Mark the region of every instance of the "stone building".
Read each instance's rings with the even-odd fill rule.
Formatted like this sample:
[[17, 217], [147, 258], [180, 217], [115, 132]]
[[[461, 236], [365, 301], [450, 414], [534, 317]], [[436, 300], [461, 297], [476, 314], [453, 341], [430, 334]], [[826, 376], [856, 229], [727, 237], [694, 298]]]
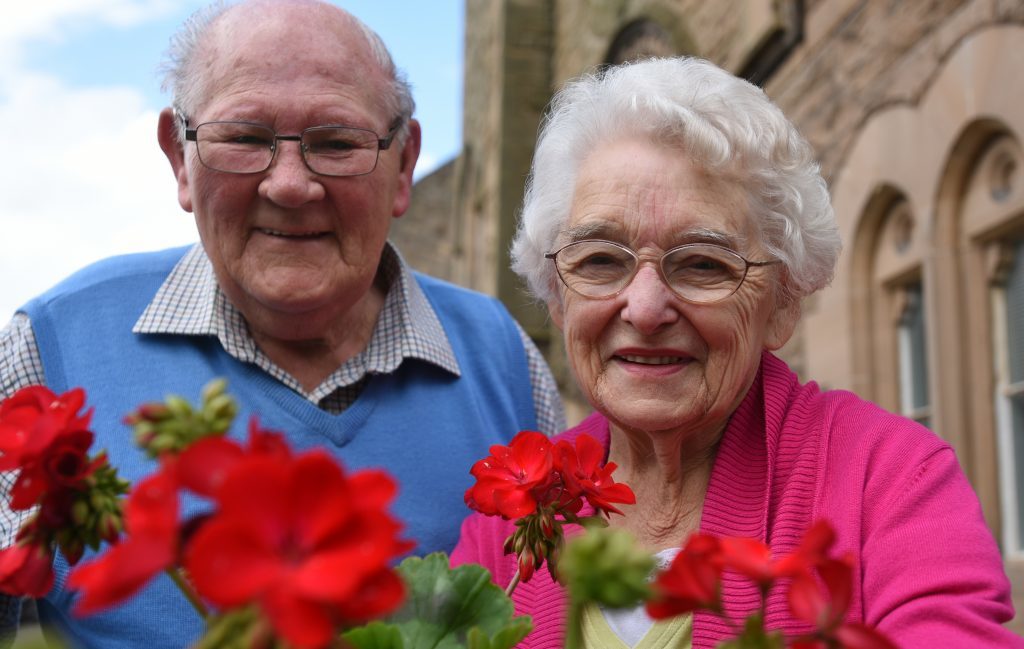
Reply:
[[[1024, 608], [1024, 155], [1024, 0], [467, 0], [463, 150], [455, 160], [417, 184], [412, 212], [396, 226], [395, 237], [417, 267], [500, 297], [546, 350], [570, 400], [576, 398], [554, 331], [508, 270], [507, 251], [540, 117], [553, 92], [566, 80], [595, 66], [652, 54], [701, 55], [763, 87], [814, 145], [831, 191], [845, 246], [833, 285], [805, 302], [801, 328], [783, 353], [799, 372], [829, 388], [845, 388], [925, 423], [952, 443], [982, 502], [988, 523], [1001, 543], [1020, 609]], [[584, 408], [577, 404], [571, 416], [578, 420]]]

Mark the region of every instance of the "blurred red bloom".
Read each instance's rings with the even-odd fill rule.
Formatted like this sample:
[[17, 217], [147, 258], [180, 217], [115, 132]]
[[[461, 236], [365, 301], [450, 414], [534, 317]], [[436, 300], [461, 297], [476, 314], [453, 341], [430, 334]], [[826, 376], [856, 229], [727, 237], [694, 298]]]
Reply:
[[864, 624], [844, 622], [851, 600], [853, 584], [853, 563], [849, 558], [839, 559], [826, 559], [820, 561], [816, 567], [825, 589], [809, 571], [798, 573], [793, 579], [789, 592], [789, 605], [794, 616], [815, 626], [818, 630], [817, 635], [831, 645], [837, 644], [845, 649], [896, 649], [894, 645], [878, 631]]
[[737, 537], [728, 537], [721, 539], [721, 561], [724, 567], [733, 569], [764, 587], [770, 586], [777, 576], [776, 566], [771, 557], [771, 551], [766, 544], [756, 539]]
[[232, 468], [246, 457], [257, 455], [275, 457], [286, 462], [291, 456], [291, 452], [281, 433], [260, 428], [257, 420], [253, 417], [249, 424], [249, 438], [247, 447], [225, 437], [217, 435], [204, 438], [193, 443], [180, 454], [177, 463], [177, 474], [182, 486], [204, 497], [212, 498]]
[[73, 610], [78, 615], [87, 615], [122, 602], [137, 591], [158, 573], [174, 565], [178, 546], [178, 485], [173, 465], [168, 463], [158, 472], [146, 478], [133, 488], [125, 506], [125, 523], [128, 535], [99, 558], [75, 568], [68, 577], [68, 587], [83, 591]]
[[251, 603], [258, 603], [279, 635], [297, 647], [322, 647], [331, 640], [338, 624], [359, 622], [395, 609], [405, 593], [402, 584], [389, 566], [390, 559], [411, 549], [411, 544], [397, 539], [400, 526], [383, 508], [395, 494], [395, 485], [383, 472], [361, 472], [348, 477], [331, 457], [320, 450], [283, 460], [270, 454], [249, 454], [232, 466], [214, 494], [219, 510], [197, 531], [185, 553], [185, 566], [199, 594], [220, 607], [233, 607]]
[[19, 543], [0, 551], [0, 592], [19, 596], [42, 597], [48, 593], [53, 586], [54, 574], [52, 569], [53, 555], [48, 546], [29, 543]]
[[612, 503], [635, 504], [636, 498], [631, 489], [625, 483], [616, 483], [611, 475], [618, 466], [613, 462], [604, 463], [605, 449], [599, 442], [589, 435], [581, 435], [576, 438], [575, 447], [566, 441], [560, 441], [555, 445], [554, 454], [556, 468], [561, 471], [566, 491], [573, 498], [583, 497], [597, 510], [604, 513], [612, 512], [622, 515], [620, 511]]
[[722, 545], [716, 537], [700, 533], [691, 535], [686, 545], [675, 558], [668, 569], [659, 573], [653, 584], [654, 598], [647, 602], [647, 612], [653, 619], [662, 619], [690, 612], [699, 609], [721, 610]]
[[796, 576], [818, 565], [827, 558], [828, 551], [835, 542], [835, 533], [831, 525], [826, 520], [817, 520], [805, 533], [797, 549], [791, 554], [781, 558], [776, 567], [776, 571], [779, 576]]
[[536, 511], [539, 500], [543, 503], [555, 478], [552, 473], [553, 465], [551, 441], [541, 433], [533, 431], [522, 431], [513, 438], [508, 446], [496, 445], [491, 446], [489, 456], [475, 463], [470, 472], [478, 481], [465, 492], [465, 503], [472, 509], [487, 515], [500, 515], [507, 519], [523, 517]]

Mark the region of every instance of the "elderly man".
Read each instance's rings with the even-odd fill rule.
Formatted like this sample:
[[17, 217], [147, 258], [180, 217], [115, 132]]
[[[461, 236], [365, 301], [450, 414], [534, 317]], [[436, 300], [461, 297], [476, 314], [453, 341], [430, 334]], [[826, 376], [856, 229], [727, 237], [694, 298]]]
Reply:
[[[95, 410], [92, 427], [123, 476], [134, 481], [154, 469], [133, 446], [120, 418], [140, 403], [172, 393], [195, 398], [202, 384], [223, 376], [241, 403], [240, 422], [256, 414], [265, 427], [285, 431], [293, 448], [327, 447], [349, 467], [383, 466], [401, 483], [394, 510], [420, 553], [452, 549], [465, 510], [461, 500], [472, 462], [525, 427], [553, 432], [565, 425], [556, 387], [538, 351], [497, 301], [411, 272], [387, 240], [390, 220], [406, 212], [421, 140], [411, 95], [379, 37], [347, 12], [319, 0], [254, 0], [226, 8], [218, 6], [196, 14], [172, 42], [166, 80], [174, 105], [160, 114], [158, 138], [177, 180], [179, 205], [195, 216], [201, 243], [191, 248], [114, 258], [85, 269], [25, 306], [0, 335], [0, 397], [39, 382], [58, 392], [83, 385]], [[68, 614], [75, 596], [62, 588], [68, 564], [58, 557], [56, 587], [39, 605], [40, 617], [85, 647], [185, 647], [198, 635], [201, 622], [168, 582], [155, 582], [126, 605], [81, 621]], [[9, 543], [19, 521], [8, 519], [4, 531]]]

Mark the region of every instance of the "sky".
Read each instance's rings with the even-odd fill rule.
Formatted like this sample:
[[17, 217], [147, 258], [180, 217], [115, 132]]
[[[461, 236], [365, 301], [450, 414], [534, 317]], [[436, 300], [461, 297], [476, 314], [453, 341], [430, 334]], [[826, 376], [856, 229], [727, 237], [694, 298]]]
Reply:
[[[36, 0], [6, 4], [0, 24], [0, 121], [4, 154], [0, 159], [0, 328], [23, 303], [89, 262], [115, 254], [158, 249], [197, 241], [193, 217], [178, 206], [174, 178], [156, 140], [157, 115], [170, 99], [160, 90], [159, 65], [175, 27], [206, 2], [191, 0]], [[417, 168], [417, 178], [455, 156], [461, 146], [463, 0], [341, 0], [337, 1], [379, 33], [413, 85], [417, 117], [423, 125], [423, 148]]]

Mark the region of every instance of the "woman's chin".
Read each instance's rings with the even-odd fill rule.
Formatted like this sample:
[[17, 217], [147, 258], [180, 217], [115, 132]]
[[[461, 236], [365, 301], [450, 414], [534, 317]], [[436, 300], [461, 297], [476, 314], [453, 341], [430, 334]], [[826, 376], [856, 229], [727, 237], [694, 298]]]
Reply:
[[669, 401], [658, 399], [634, 399], [626, 397], [613, 404], [605, 404], [597, 409], [622, 428], [646, 432], [651, 434], [675, 432], [685, 433], [687, 429], [697, 425], [701, 418], [702, 412], [697, 412], [692, 408], [681, 408], [680, 400]]

